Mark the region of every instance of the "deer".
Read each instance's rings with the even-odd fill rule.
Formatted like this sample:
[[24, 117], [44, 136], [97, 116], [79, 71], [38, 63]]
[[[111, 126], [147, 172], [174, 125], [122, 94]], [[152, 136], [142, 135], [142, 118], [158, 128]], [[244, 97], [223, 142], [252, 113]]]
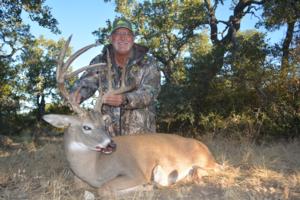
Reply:
[[57, 86], [60, 93], [64, 100], [76, 114], [75, 115], [47, 114], [42, 117], [45, 121], [58, 128], [64, 128], [64, 149], [67, 160], [71, 169], [78, 178], [89, 185], [102, 191], [109, 191], [115, 193], [120, 193], [135, 190], [150, 184], [155, 184], [163, 187], [167, 187], [179, 182], [188, 176], [197, 168], [205, 171], [210, 169], [219, 170], [220, 166], [206, 145], [196, 139], [183, 137], [178, 135], [163, 133], [126, 135], [111, 137], [105, 127], [105, 116], [101, 113], [103, 91], [99, 85], [99, 93], [94, 108], [89, 110], [82, 108], [72, 97], [65, 85], [66, 81], [84, 71], [84, 70], [106, 68], [108, 76], [108, 88], [107, 93], [122, 94], [130, 91], [137, 86], [133, 84], [127, 87], [124, 81], [124, 77], [126, 72], [125, 66], [122, 71], [122, 78], [120, 88], [112, 88], [111, 79], [111, 62], [109, 56], [107, 58], [107, 63], [100, 63], [83, 67], [73, 72], [67, 72], [72, 62], [79, 56], [91, 48], [99, 45], [95, 43], [82, 48], [72, 55], [64, 62], [65, 54], [71, 40], [71, 35], [61, 51], [57, 64], [56, 75]]

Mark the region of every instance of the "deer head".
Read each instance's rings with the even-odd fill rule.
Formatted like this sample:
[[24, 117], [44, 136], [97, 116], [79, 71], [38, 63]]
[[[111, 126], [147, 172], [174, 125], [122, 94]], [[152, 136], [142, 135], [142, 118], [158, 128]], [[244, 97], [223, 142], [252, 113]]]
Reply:
[[75, 100], [65, 86], [66, 81], [83, 71], [88, 69], [93, 70], [102, 70], [106, 68], [108, 72], [108, 93], [117, 94], [121, 94], [129, 91], [133, 89], [136, 85], [125, 86], [125, 68], [123, 69], [122, 74], [121, 87], [118, 89], [113, 89], [112, 87], [111, 62], [109, 52], [107, 52], [107, 63], [100, 63], [83, 67], [73, 72], [67, 72], [71, 64], [75, 59], [88, 50], [98, 45], [97, 43], [89, 45], [80, 49], [72, 55], [64, 62], [65, 55], [71, 40], [71, 36], [70, 36], [60, 54], [57, 66], [56, 73], [57, 86], [61, 95], [68, 105], [77, 115], [72, 116], [68, 115], [62, 115], [52, 114], [46, 115], [42, 118], [52, 125], [59, 128], [66, 128], [65, 135], [68, 139], [64, 142], [74, 142], [73, 146], [79, 146], [86, 149], [97, 151], [108, 154], [112, 153], [115, 150], [116, 146], [106, 129], [103, 118], [106, 117], [101, 113], [103, 92], [99, 81], [99, 96], [97, 97], [94, 109], [88, 111], [82, 108]]

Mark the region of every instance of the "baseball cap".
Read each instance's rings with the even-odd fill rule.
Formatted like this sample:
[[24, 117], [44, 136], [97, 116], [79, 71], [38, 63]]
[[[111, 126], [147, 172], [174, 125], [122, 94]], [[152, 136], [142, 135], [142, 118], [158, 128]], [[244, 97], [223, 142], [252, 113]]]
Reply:
[[132, 33], [133, 31], [133, 30], [131, 22], [126, 19], [123, 17], [121, 18], [116, 18], [113, 23], [112, 27], [111, 34], [116, 30], [120, 28], [126, 28], [130, 30]]

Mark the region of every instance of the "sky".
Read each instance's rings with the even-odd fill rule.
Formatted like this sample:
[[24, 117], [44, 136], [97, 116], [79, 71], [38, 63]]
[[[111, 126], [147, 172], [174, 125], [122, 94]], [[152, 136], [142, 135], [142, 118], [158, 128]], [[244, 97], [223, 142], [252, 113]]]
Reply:
[[[117, 13], [114, 12], [115, 6], [113, 2], [104, 3], [104, 0], [85, 0], [87, 1], [79, 0], [46, 0], [45, 6], [46, 5], [52, 8], [51, 12], [54, 18], [58, 20], [59, 24], [58, 26], [62, 33], [58, 35], [52, 33], [47, 29], [41, 27], [36, 24], [38, 23], [33, 23], [26, 19], [31, 26], [31, 30], [32, 34], [36, 36], [44, 35], [48, 39], [58, 40], [62, 37], [66, 39], [72, 34], [72, 38], [70, 46], [73, 47], [73, 52], [85, 46], [93, 43], [96, 41], [96, 37], [92, 35], [92, 32], [96, 30], [100, 27], [105, 27], [107, 19], [113, 21]], [[84, 54], [74, 61], [74, 68], [82, 67], [88, 65], [89, 61], [101, 51], [101, 46], [93, 48]]]
[[[96, 37], [92, 35], [92, 32], [96, 30], [100, 27], [105, 27], [108, 19], [112, 21], [117, 14], [114, 10], [115, 6], [114, 1], [106, 3], [102, 0], [61, 0], [46, 0], [45, 5], [46, 5], [52, 8], [52, 15], [58, 20], [59, 24], [58, 26], [62, 33], [59, 36], [52, 33], [47, 29], [39, 27], [36, 23], [33, 23], [26, 19], [31, 26], [31, 33], [37, 37], [43, 34], [48, 39], [58, 40], [62, 37], [66, 39], [72, 34], [73, 35], [72, 40], [70, 45], [73, 47], [73, 52], [85, 46], [93, 43], [96, 41]], [[101, 52], [101, 46], [99, 46], [90, 50], [78, 58], [72, 65], [75, 68], [86, 66], [92, 58]], [[225, 1], [226, 5], [217, 10], [217, 19], [227, 20], [232, 11], [228, 9], [231, 1]], [[252, 29], [257, 20], [258, 19], [252, 16], [247, 16], [242, 19], [241, 26], [241, 30]], [[277, 42], [284, 37], [284, 31], [282, 30], [272, 33], [267, 33], [271, 43]]]

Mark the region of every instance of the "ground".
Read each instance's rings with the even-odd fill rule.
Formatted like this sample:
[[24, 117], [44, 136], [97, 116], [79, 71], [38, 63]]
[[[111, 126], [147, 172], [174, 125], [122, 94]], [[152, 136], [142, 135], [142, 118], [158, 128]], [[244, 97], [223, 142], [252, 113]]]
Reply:
[[[217, 161], [226, 167], [223, 171], [216, 173], [210, 173], [200, 180], [191, 182], [186, 182], [167, 188], [155, 188], [151, 191], [137, 192], [131, 194], [120, 196], [112, 196], [104, 199], [172, 199], [205, 199], [209, 200], [272, 199], [280, 200], [295, 199], [300, 199], [300, 140], [296, 139], [289, 141], [280, 141], [269, 143], [257, 144], [245, 141], [204, 136], [200, 139], [208, 145], [215, 156]], [[27, 199], [39, 200], [48, 199], [58, 200], [71, 199], [89, 199], [89, 195], [95, 196], [96, 199], [103, 199], [102, 197], [97, 195], [94, 189], [90, 187], [83, 189], [76, 189], [74, 186], [73, 175], [69, 168], [64, 155], [62, 137], [57, 137], [47, 138], [38, 144], [31, 141], [20, 141], [1, 136], [0, 141], [0, 199], [26, 200]]]

